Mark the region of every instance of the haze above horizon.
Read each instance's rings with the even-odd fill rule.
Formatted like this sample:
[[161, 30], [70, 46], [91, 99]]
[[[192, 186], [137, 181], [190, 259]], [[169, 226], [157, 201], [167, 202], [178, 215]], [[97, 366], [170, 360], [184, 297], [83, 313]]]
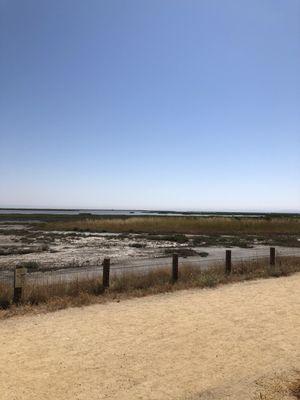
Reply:
[[296, 0], [219, 1], [215, 0], [189, 1], [92, 0], [16, 1], [0, 0], [0, 157], [1, 179], [0, 207], [99, 209], [245, 211], [300, 211], [300, 56], [300, 2]]

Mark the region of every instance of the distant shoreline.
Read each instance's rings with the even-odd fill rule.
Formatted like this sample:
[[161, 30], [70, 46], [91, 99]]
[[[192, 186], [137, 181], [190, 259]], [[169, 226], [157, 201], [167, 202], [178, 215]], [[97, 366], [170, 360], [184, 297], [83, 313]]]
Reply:
[[0, 215], [48, 215], [68, 215], [81, 216], [85, 215], [98, 216], [162, 216], [200, 216], [207, 217], [205, 216], [234, 217], [257, 217], [272, 216], [277, 217], [281, 216], [292, 217], [300, 217], [300, 212], [262, 212], [240, 211], [184, 211], [162, 210], [148, 210], [144, 209], [140, 210], [136, 209], [86, 209], [74, 208], [76, 209], [66, 208], [32, 208], [0, 207]]

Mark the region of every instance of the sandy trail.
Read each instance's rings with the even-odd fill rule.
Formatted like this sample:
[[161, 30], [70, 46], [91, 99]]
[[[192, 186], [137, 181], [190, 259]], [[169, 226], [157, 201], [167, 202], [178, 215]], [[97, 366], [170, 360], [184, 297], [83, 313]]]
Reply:
[[0, 400], [58, 400], [141, 399], [152, 400], [185, 399], [257, 399], [264, 383], [277, 373], [292, 373], [300, 367], [300, 274], [286, 278], [263, 280], [225, 286], [217, 289], [192, 290], [76, 309], [71, 309], [44, 315], [20, 317], [0, 322]]

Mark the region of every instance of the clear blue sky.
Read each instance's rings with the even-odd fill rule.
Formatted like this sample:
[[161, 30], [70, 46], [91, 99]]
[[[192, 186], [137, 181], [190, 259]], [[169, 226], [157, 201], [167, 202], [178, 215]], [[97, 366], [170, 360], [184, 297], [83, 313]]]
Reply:
[[300, 0], [25, 0], [0, 0], [0, 206], [126, 208], [224, 210], [300, 210]]

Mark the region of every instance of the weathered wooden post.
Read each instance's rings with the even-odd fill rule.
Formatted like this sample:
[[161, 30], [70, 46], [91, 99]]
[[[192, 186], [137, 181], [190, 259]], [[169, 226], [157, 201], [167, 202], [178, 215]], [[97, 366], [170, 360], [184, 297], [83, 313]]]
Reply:
[[270, 247], [270, 266], [273, 266], [271, 267], [275, 266], [276, 262], [276, 252], [275, 247]]
[[23, 289], [25, 285], [26, 273], [27, 272], [26, 268], [19, 266], [21, 267], [16, 267], [14, 271], [14, 288], [13, 301], [15, 304], [19, 304], [21, 302]]
[[232, 270], [231, 252], [231, 250], [226, 250], [225, 268], [225, 272], [226, 274], [230, 274]]
[[178, 270], [178, 254], [173, 254], [172, 263], [172, 281], [175, 282], [178, 280], [179, 273]]
[[103, 262], [103, 288], [109, 288], [110, 280], [110, 260], [109, 258], [105, 258]]

